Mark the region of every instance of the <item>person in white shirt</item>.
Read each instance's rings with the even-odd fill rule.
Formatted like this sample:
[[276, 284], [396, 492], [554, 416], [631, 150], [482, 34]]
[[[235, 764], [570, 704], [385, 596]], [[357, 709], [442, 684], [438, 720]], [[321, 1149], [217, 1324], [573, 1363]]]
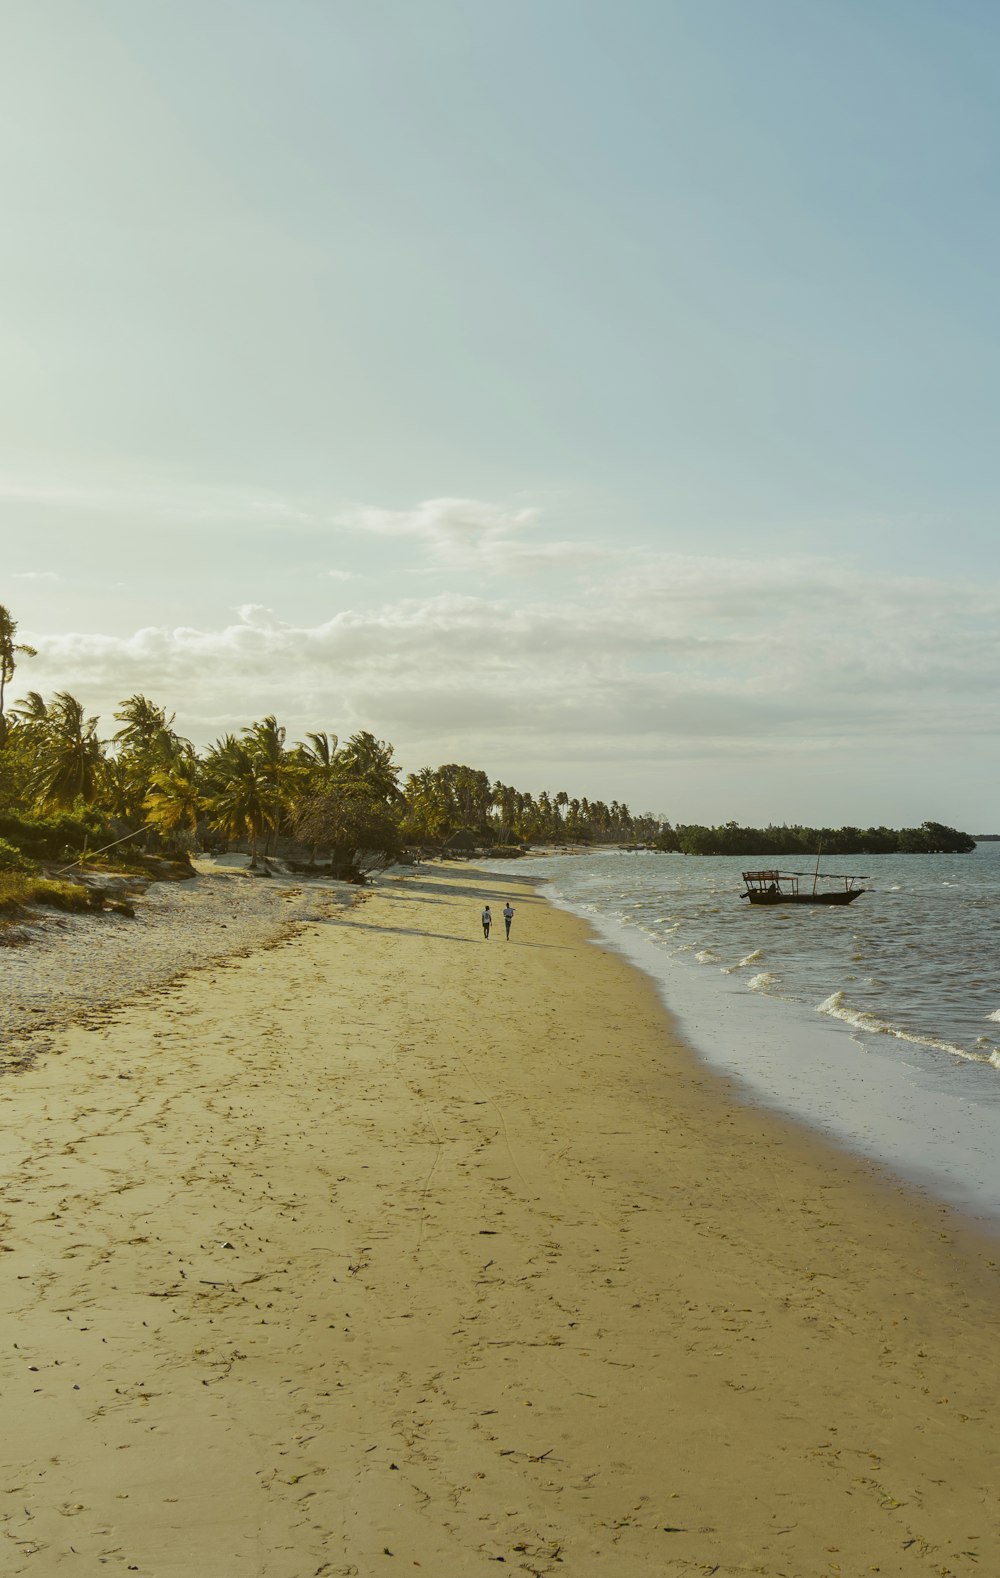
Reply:
[[506, 939], [509, 940], [511, 924], [514, 914], [513, 908], [508, 899], [502, 912], [505, 925]]
[[492, 922], [492, 918], [489, 904], [484, 906], [481, 919], [483, 927], [484, 936], [486, 940], [489, 940], [490, 929]]

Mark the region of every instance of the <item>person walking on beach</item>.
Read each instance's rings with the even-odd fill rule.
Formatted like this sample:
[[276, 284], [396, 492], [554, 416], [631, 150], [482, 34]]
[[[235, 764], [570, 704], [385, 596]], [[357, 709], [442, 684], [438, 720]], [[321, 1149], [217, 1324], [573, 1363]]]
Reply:
[[484, 936], [486, 940], [489, 940], [490, 929], [492, 922], [492, 918], [489, 904], [484, 906], [481, 919], [483, 927]]
[[509, 940], [511, 924], [514, 914], [513, 908], [508, 900], [505, 904], [502, 913], [505, 925], [506, 940]]

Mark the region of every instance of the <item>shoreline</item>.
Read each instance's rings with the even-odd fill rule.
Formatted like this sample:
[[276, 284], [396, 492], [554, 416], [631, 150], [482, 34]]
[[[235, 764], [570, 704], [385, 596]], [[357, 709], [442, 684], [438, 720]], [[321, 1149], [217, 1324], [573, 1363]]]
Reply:
[[964, 1063], [950, 1070], [945, 1088], [936, 1079], [919, 1041], [909, 1044], [905, 1034], [882, 1041], [874, 1034], [860, 1039], [844, 1020], [819, 1013], [808, 1001], [746, 990], [745, 980], [732, 966], [718, 974], [701, 964], [695, 968], [619, 917], [574, 901], [560, 889], [558, 876], [550, 871], [543, 879], [553, 882], [552, 901], [590, 924], [600, 941], [652, 980], [666, 1009], [705, 1066], [732, 1083], [736, 1099], [777, 1115], [842, 1152], [870, 1163], [932, 1203], [945, 1203], [978, 1232], [1000, 1237], [1000, 1109], [993, 1100], [964, 1100], [960, 1080], [973, 1077]]
[[[997, 1274], [994, 1244], [778, 1115], [745, 1106], [679, 1037], [649, 978], [598, 944], [587, 922], [556, 907], [531, 875], [462, 866], [421, 868], [267, 949], [215, 963], [58, 1040], [58, 1052], [3, 1086], [5, 1281], [0, 1326], [10, 1463], [0, 1514], [17, 1575], [74, 1554], [153, 1574], [255, 1571], [262, 1578], [383, 1571], [391, 1556], [434, 1573], [490, 1570], [679, 1578], [714, 1567], [719, 1575], [982, 1573], [998, 1555], [993, 1440]], [[478, 909], [511, 893], [516, 912], [510, 944], [480, 935]]]

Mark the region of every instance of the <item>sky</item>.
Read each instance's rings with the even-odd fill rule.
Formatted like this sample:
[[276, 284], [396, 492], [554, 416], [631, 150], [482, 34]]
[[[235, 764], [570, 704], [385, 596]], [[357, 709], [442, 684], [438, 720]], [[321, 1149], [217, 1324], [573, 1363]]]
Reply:
[[995, 91], [1000, 11], [985, 0], [224, 0], [0, 0], [0, 596], [39, 655], [20, 664], [12, 692], [72, 690], [113, 734], [115, 705], [138, 690], [164, 705], [199, 747], [273, 712], [295, 740], [311, 729], [390, 740], [405, 771], [461, 760], [520, 788], [622, 800], [675, 821], [908, 825], [933, 818], [974, 832], [1000, 830], [997, 696], [1000, 674], [999, 98]]

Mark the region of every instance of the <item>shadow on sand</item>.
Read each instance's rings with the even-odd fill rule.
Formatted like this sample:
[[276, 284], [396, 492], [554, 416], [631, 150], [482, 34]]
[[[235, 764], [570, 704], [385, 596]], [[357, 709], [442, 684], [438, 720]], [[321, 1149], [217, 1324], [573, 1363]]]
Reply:
[[[452, 933], [440, 933], [417, 927], [398, 927], [364, 923], [332, 915], [319, 920], [313, 924], [347, 927], [378, 934], [422, 937], [478, 946], [484, 939], [480, 936], [468, 936]], [[568, 951], [566, 945], [526, 941], [512, 938], [503, 940], [505, 946], [562, 951]]]

